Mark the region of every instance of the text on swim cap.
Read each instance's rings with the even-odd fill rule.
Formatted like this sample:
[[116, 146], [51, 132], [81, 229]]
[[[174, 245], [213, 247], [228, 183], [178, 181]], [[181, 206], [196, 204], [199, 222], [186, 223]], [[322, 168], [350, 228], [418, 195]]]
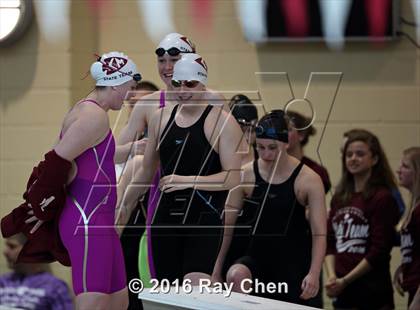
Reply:
[[110, 57], [103, 60], [102, 63], [103, 64], [102, 69], [107, 75], [110, 75], [118, 71], [127, 64], [128, 60], [128, 59], [120, 57]]
[[107, 77], [106, 75], [103, 79], [103, 80], [107, 81], [112, 80], [116, 80], [124, 77], [128, 75], [133, 75], [133, 71], [127, 71], [129, 72], [124, 72], [120, 73], [117, 75]]

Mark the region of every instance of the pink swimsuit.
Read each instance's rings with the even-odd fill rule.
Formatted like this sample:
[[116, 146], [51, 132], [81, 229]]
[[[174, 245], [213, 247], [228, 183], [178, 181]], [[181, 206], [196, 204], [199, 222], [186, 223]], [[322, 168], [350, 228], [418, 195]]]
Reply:
[[[66, 202], [59, 220], [59, 229], [61, 238], [69, 253], [72, 267], [73, 288], [76, 295], [87, 292], [114, 293], [126, 287], [126, 279], [124, 261], [120, 241], [114, 227], [115, 217], [115, 209], [117, 200], [116, 189], [116, 181], [114, 163], [115, 143], [111, 129], [105, 139], [95, 146], [88, 149], [76, 158], [77, 174], [73, 181], [67, 187], [67, 193]], [[89, 99], [81, 103], [88, 102], [97, 103]]]

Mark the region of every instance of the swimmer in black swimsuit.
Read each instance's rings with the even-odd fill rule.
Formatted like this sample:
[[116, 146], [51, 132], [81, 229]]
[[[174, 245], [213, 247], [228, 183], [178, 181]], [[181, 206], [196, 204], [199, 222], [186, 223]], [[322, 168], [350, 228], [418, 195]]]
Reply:
[[[251, 241], [245, 256], [236, 261], [227, 274], [227, 283], [234, 283], [233, 290], [241, 292], [250, 287], [241, 286], [241, 282], [246, 279], [257, 279], [261, 282], [286, 282], [288, 286], [288, 293], [253, 293], [259, 296], [296, 303], [311, 305], [311, 301], [319, 292], [319, 277], [326, 247], [326, 219], [325, 196], [322, 182], [319, 176], [309, 168], [287, 153], [288, 128], [282, 111], [274, 111], [260, 119], [256, 129], [259, 159], [244, 166], [241, 186], [231, 191], [225, 207], [225, 231], [224, 240], [212, 276], [213, 281], [221, 281], [222, 277], [221, 272], [225, 256], [230, 244], [233, 227], [238, 213], [243, 208], [255, 208], [254, 217], [249, 218]], [[309, 207], [309, 224], [305, 217], [305, 207]]]

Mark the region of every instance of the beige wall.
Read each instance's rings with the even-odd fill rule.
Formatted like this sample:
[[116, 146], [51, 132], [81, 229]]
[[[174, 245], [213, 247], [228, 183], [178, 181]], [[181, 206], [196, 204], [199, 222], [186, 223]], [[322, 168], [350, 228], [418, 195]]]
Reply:
[[[339, 149], [342, 133], [351, 127], [363, 127], [371, 130], [380, 137], [393, 168], [397, 167], [402, 149], [412, 145], [420, 145], [420, 54], [405, 38], [379, 47], [363, 43], [348, 44], [343, 52], [332, 53], [322, 44], [268, 44], [256, 46], [244, 40], [237, 19], [233, 1], [214, 1], [213, 23], [205, 34], [194, 24], [187, 6], [189, 1], [177, 0], [174, 9], [177, 31], [188, 35], [195, 43], [209, 66], [209, 86], [223, 92], [228, 97], [237, 92], [259, 92], [264, 109], [281, 108], [292, 98], [285, 74], [255, 74], [255, 72], [287, 72], [296, 98], [303, 98], [311, 72], [342, 72], [342, 79], [327, 125], [325, 121], [331, 106], [339, 76], [335, 74], [314, 74], [307, 95], [316, 110], [318, 134], [311, 141], [307, 149], [308, 156], [316, 157], [316, 147], [320, 143], [319, 153], [335, 185], [340, 174]], [[105, 15], [96, 23], [90, 15], [83, 1], [73, 1], [71, 9], [72, 32], [68, 41], [54, 45], [46, 43], [35, 22], [21, 41], [6, 49], [0, 49], [0, 196], [1, 216], [19, 204], [24, 186], [31, 169], [51, 147], [58, 135], [62, 118], [71, 105], [86, 94], [93, 85], [88, 79], [81, 81], [93, 60], [92, 53], [113, 50], [121, 50], [131, 56], [138, 65], [145, 79], [154, 81], [162, 86], [156, 71], [154, 51], [155, 46], [145, 34], [135, 1], [112, 1]], [[55, 265], [55, 272], [69, 280], [69, 270]], [[407, 1], [402, 1], [404, 17], [412, 17]], [[5, 260], [0, 257], [0, 273], [6, 272]], [[324, 138], [320, 141], [322, 129], [326, 124]], [[297, 104], [305, 112], [309, 111], [307, 107]], [[395, 250], [394, 263], [400, 258]], [[115, 112], [112, 119], [116, 120]]]

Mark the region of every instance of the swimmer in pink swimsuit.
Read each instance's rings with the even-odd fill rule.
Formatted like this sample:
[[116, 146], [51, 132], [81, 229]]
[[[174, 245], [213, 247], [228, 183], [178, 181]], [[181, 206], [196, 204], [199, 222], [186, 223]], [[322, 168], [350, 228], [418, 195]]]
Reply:
[[[75, 105], [65, 117], [59, 141], [53, 150], [63, 161], [72, 162], [72, 167], [66, 188], [66, 199], [58, 221], [60, 238], [68, 252], [71, 261], [73, 286], [76, 297], [76, 309], [127, 309], [128, 299], [124, 262], [120, 242], [114, 226], [116, 202], [116, 183], [114, 163], [115, 143], [109, 124], [107, 110], [120, 110], [128, 91], [133, 90], [141, 78], [133, 61], [120, 52], [111, 52], [101, 56], [92, 64], [90, 72], [96, 83], [95, 89], [85, 98]], [[49, 186], [39, 187], [35, 182], [33, 188], [29, 190], [29, 195], [42, 197], [37, 200], [31, 199], [43, 208], [46, 202], [55, 198], [50, 194], [46, 195]], [[42, 223], [40, 219], [33, 228], [39, 227]]]
[[[90, 148], [74, 159], [77, 169], [77, 175], [67, 187], [67, 194], [65, 206], [60, 216], [59, 225], [60, 236], [69, 253], [72, 267], [73, 288], [76, 295], [88, 292], [98, 292], [109, 294], [122, 290], [126, 285], [123, 258], [118, 236], [113, 226], [116, 201], [115, 173], [113, 157], [115, 150], [115, 142], [111, 130], [101, 142]], [[78, 105], [87, 104], [95, 104], [100, 107], [98, 103], [92, 100], [85, 100], [78, 103]]]

